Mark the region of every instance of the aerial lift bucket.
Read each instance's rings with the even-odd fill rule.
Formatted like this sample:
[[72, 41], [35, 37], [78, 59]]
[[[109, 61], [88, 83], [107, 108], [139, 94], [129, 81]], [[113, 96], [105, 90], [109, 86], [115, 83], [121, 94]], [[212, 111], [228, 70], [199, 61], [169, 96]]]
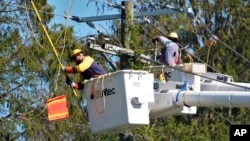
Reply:
[[149, 124], [149, 108], [148, 103], [154, 102], [153, 81], [153, 74], [147, 72], [147, 71], [123, 70], [102, 76], [98, 78], [92, 79], [85, 82], [85, 92], [87, 99], [87, 107], [89, 118], [89, 122], [92, 133], [116, 133], [125, 130], [142, 126]]

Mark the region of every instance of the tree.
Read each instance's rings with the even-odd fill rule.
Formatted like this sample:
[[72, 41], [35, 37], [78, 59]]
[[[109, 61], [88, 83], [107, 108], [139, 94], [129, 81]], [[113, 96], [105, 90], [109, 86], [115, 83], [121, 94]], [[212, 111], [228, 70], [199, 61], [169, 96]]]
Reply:
[[[16, 116], [21, 112], [27, 112], [31, 110], [31, 107], [38, 106], [40, 105], [38, 101], [41, 99], [37, 96], [41, 94], [46, 96], [47, 92], [48, 85], [45, 80], [43, 76], [46, 71], [42, 67], [38, 65], [42, 60], [41, 56], [44, 54], [34, 54], [33, 50], [34, 51], [45, 48], [39, 48], [39, 46], [33, 47], [32, 42], [33, 37], [36, 37], [35, 32], [36, 26], [35, 28], [36, 23], [31, 23], [30, 19], [33, 15], [28, 15], [27, 10], [25, 7], [26, 3], [25, 1], [10, 1], [6, 0], [1, 2], [1, 11], [0, 9], [1, 16], [0, 20], [1, 36], [0, 41], [2, 45], [0, 51], [1, 71], [0, 75], [1, 79], [0, 83], [1, 97], [1, 107], [5, 107], [5, 113], [1, 111], [1, 128], [7, 130], [1, 130], [1, 139], [6, 140], [11, 140], [20, 137], [24, 132], [20, 131], [17, 126], [19, 125], [19, 120]], [[46, 1], [39, 1], [40, 7], [46, 5]], [[46, 6], [43, 10], [51, 11], [52, 7]], [[52, 16], [47, 15], [45, 20], [49, 20]]]
[[[1, 130], [0, 132], [2, 140], [10, 140], [23, 138], [33, 140], [37, 138], [45, 140], [49, 138], [53, 140], [60, 136], [59, 132], [54, 132], [57, 125], [50, 124], [47, 120], [46, 105], [46, 101], [50, 98], [63, 93], [67, 93], [72, 95], [67, 95], [69, 98], [74, 96], [71, 92], [71, 90], [60, 86], [64, 86], [65, 74], [62, 78], [57, 76], [60, 74], [60, 66], [51, 46], [33, 9], [30, 2], [24, 1], [3, 1], [1, 4], [1, 20], [0, 24], [1, 30], [1, 37], [0, 42], [3, 44], [0, 50], [1, 72], [0, 74], [1, 78], [0, 84], [1, 96], [1, 109], [4, 108], [4, 111], [1, 110], [1, 128], [6, 130]], [[62, 25], [55, 25], [49, 33], [57, 51], [60, 52], [61, 57], [67, 58], [72, 47], [79, 47], [79, 43], [72, 44], [74, 38], [72, 28], [68, 28]], [[49, 5], [47, 5], [47, 1], [34, 1], [35, 4], [40, 14], [44, 24], [49, 22], [53, 16], [53, 8]], [[72, 101], [70, 108], [75, 109], [74, 106], [78, 106], [79, 113], [81, 109], [76, 102], [80, 102], [80, 99]], [[70, 44], [69, 46], [65, 47], [68, 53], [65, 53], [60, 46], [64, 46], [66, 44]], [[69, 63], [66, 59], [63, 63]], [[61, 135], [60, 139], [68, 134], [64, 135]], [[67, 125], [63, 124], [64, 129]], [[86, 121], [81, 119], [81, 122]], [[83, 119], [86, 116], [82, 116]]]
[[[79, 37], [75, 37], [73, 27], [68, 27], [62, 24], [53, 25], [50, 29], [46, 25], [53, 17], [53, 8], [47, 4], [47, 1], [34, 1], [36, 5], [57, 52], [60, 55], [58, 59], [48, 40], [46, 35], [29, 1], [6, 1], [0, 2], [0, 24], [1, 32], [0, 41], [1, 45], [0, 52], [0, 94], [0, 129], [0, 139], [5, 140], [23, 139], [34, 140], [38, 138], [42, 140], [61, 140], [65, 139], [72, 140], [119, 140], [117, 134], [108, 135], [90, 134], [88, 123], [88, 118], [83, 108], [84, 94], [77, 91], [79, 96], [75, 97], [71, 89], [64, 86], [65, 75], [60, 70], [60, 62], [63, 64], [71, 64], [69, 59], [70, 51], [74, 48], [87, 48], [85, 42], [78, 41]], [[181, 40], [180, 44], [189, 45], [189, 49], [193, 51], [192, 55], [207, 61], [208, 65], [213, 67], [212, 71], [217, 70], [218, 72], [227, 73], [234, 76], [237, 80], [249, 81], [249, 60], [249, 51], [247, 35], [249, 29], [247, 15], [249, 11], [249, 2], [241, 1], [230, 2], [226, 1], [172, 1], [168, 2], [162, 1], [138, 1], [134, 3], [134, 11], [154, 10], [163, 8], [167, 8], [166, 5], [173, 5], [177, 7], [192, 7], [196, 15], [199, 16], [200, 23], [196, 22], [183, 13], [171, 15], [165, 15], [149, 17], [151, 23], [143, 22], [139, 22], [140, 19], [135, 19], [134, 25], [130, 28], [133, 34], [131, 34], [129, 47], [135, 51], [136, 57], [129, 59], [131, 68], [136, 69], [142, 69], [146, 65], [141, 63], [138, 56], [142, 53], [153, 56], [155, 46], [151, 42], [151, 38], [159, 34], [164, 35], [171, 31], [176, 31], [179, 35]], [[228, 133], [229, 120], [235, 123], [249, 123], [249, 110], [244, 108], [206, 108], [200, 108], [197, 115], [177, 116], [159, 118], [151, 121], [150, 126], [134, 129], [129, 132], [134, 140], [228, 140], [229, 136]], [[70, 115], [70, 119], [51, 122], [47, 121], [46, 104], [48, 99], [61, 94], [66, 94]], [[119, 21], [114, 21], [110, 28], [113, 32], [112, 38], [121, 39], [121, 25]], [[219, 39], [214, 45], [209, 48], [206, 42], [215, 34]], [[107, 7], [107, 3], [97, 3], [97, 10], [101, 11], [111, 7]], [[101, 55], [97, 52], [89, 51], [103, 64]], [[102, 43], [104, 34], [99, 34], [97, 42]], [[108, 2], [119, 4], [118, 1], [113, 0]], [[77, 75], [69, 77], [77, 79]], [[109, 65], [104, 68], [110, 69]], [[198, 63], [201, 60], [195, 59]], [[186, 62], [189, 60], [183, 58]]]

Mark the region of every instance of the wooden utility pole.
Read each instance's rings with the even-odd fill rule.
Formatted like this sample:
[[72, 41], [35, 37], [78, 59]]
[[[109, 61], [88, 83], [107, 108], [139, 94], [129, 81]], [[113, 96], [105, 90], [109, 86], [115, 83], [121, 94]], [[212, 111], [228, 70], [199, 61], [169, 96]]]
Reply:
[[[133, 12], [133, 2], [131, 1], [122, 1], [121, 5], [124, 7], [121, 12], [121, 43], [124, 49], [130, 49], [131, 37], [133, 26], [134, 23], [133, 22], [134, 13]], [[124, 54], [122, 54], [120, 58], [120, 69], [130, 69], [129, 58], [129, 56]], [[122, 133], [119, 134], [120, 140], [121, 141], [132, 141], [133, 139], [133, 137], [127, 133], [122, 132]]]
[[[131, 0], [129, 1], [122, 1], [121, 3], [121, 7], [117, 5], [115, 5], [113, 6], [120, 7], [121, 11], [121, 14], [106, 15], [91, 17], [81, 17], [73, 16], [77, 18], [75, 19], [73, 19], [77, 22], [86, 22], [91, 28], [95, 28], [91, 22], [95, 21], [112, 20], [117, 19], [121, 19], [121, 43], [124, 49], [130, 49], [131, 40], [131, 36], [133, 31], [133, 18], [136, 17], [150, 16], [163, 15], [179, 13], [189, 13], [190, 9], [188, 8], [189, 9], [183, 8], [185, 9], [179, 8], [171, 7], [164, 9], [160, 9], [153, 11], [149, 11], [135, 12], [134, 14], [133, 9], [134, 4]], [[130, 69], [129, 58], [128, 59], [129, 56], [125, 54], [122, 54], [120, 57], [120, 69]], [[100, 48], [98, 50], [103, 52], [107, 51]]]
[[[133, 19], [134, 15], [133, 10], [133, 5], [134, 5], [132, 1], [122, 1], [121, 5], [124, 7], [121, 12], [121, 43], [124, 48], [129, 49], [130, 49], [131, 40], [131, 36], [133, 27]], [[120, 62], [120, 69], [130, 69], [130, 65], [128, 60], [128, 56], [126, 55], [121, 55]]]
[[[163, 15], [179, 13], [184, 12], [186, 13], [190, 10], [186, 9], [180, 10], [173, 7], [174, 8], [166, 9], [161, 9], [153, 11], [146, 11], [138, 12], [134, 13], [133, 10], [134, 3], [131, 1], [122, 1], [121, 4], [121, 14], [107, 15], [98, 16], [94, 17], [77, 17], [77, 22], [86, 22], [86, 23], [95, 21], [112, 20], [117, 19], [121, 19], [121, 43], [123, 48], [125, 49], [132, 50], [130, 49], [131, 41], [131, 37], [133, 30], [134, 25], [133, 21], [134, 19], [133, 18], [146, 16], [150, 16]], [[120, 69], [130, 69], [129, 58], [130, 56], [126, 54], [122, 54], [120, 57]], [[132, 133], [126, 132], [121, 132], [120, 134], [119, 132], [120, 141], [134, 141]], [[90, 46], [91, 49], [95, 49], [99, 51], [108, 53], [116, 55], [117, 53], [113, 51], [106, 50], [99, 46]], [[117, 48], [116, 46], [112, 45], [113, 48]], [[90, 25], [91, 28], [95, 27], [92, 25]], [[130, 53], [131, 55], [131, 50]]]

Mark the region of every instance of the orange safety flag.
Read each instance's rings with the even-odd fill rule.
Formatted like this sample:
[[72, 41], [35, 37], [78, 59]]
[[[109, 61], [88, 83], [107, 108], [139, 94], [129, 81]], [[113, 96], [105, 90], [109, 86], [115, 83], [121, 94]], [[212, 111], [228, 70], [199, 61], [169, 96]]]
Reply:
[[48, 117], [49, 121], [65, 118], [69, 118], [68, 108], [67, 106], [66, 95], [60, 95], [62, 96], [58, 96], [54, 98], [50, 99], [47, 101], [48, 113]]

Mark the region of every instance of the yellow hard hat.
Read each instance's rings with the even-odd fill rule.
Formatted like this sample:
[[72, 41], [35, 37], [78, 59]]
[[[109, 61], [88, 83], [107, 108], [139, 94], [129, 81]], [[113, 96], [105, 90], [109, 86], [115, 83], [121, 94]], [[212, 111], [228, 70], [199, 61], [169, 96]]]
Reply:
[[74, 49], [71, 54], [71, 56], [72, 58], [76, 56], [77, 54], [82, 53], [84, 52], [80, 49]]
[[169, 33], [168, 37], [170, 38], [174, 38], [178, 39], [178, 36], [176, 32], [173, 32]]

